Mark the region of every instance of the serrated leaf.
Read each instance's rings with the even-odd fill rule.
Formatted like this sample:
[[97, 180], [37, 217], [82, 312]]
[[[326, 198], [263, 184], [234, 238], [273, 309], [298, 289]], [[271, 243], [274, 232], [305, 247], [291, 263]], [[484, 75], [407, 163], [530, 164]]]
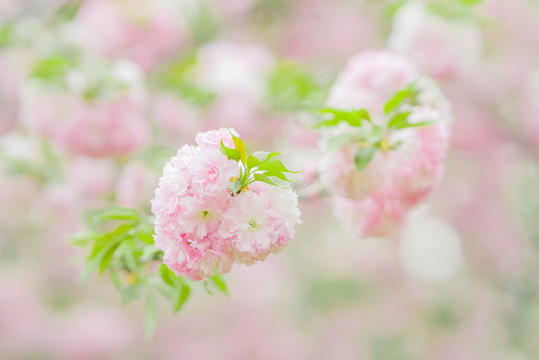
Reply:
[[228, 296], [229, 296], [229, 291], [225, 280], [223, 276], [219, 274], [216, 274], [216, 275], [209, 277], [209, 281], [220, 291], [224, 294]]
[[277, 186], [279, 186], [276, 182], [271, 180], [271, 179], [266, 176], [262, 174], [255, 173], [253, 176], [256, 182], [257, 181], [258, 181], [266, 183], [270, 185]]
[[357, 151], [354, 158], [355, 163], [357, 171], [361, 171], [367, 167], [372, 160], [374, 156], [378, 149], [375, 147], [360, 147]]
[[147, 339], [152, 339], [155, 332], [157, 321], [157, 306], [156, 301], [154, 295], [150, 292], [146, 297], [145, 307], [144, 312], [144, 321], [145, 335]]
[[409, 123], [407, 122], [409, 115], [410, 117], [411, 112], [401, 112], [403, 113], [399, 113], [392, 117], [388, 123], [388, 128], [398, 128], [404, 124]]
[[245, 145], [242, 140], [238, 137], [234, 135], [232, 135], [232, 137], [236, 150], [238, 150], [240, 155], [240, 158], [243, 163], [246, 164], [246, 150]]
[[246, 163], [248, 170], [257, 166], [262, 162], [251, 154], [249, 154], [246, 159]]
[[297, 173], [300, 171], [291, 171], [286, 168], [282, 163], [280, 160], [275, 159], [273, 160], [269, 160], [265, 161], [258, 166], [258, 170], [261, 171], [286, 172], [291, 173]]
[[229, 160], [233, 160], [238, 161], [241, 159], [241, 155], [239, 151], [236, 149], [227, 148], [224, 144], [222, 140], [221, 141], [220, 149], [222, 153], [226, 155]]
[[416, 91], [413, 85], [409, 85], [403, 89], [398, 91], [385, 103], [384, 108], [384, 114], [388, 114], [400, 106], [404, 101], [412, 96]]
[[122, 305], [126, 305], [136, 300], [140, 297], [141, 290], [139, 284], [136, 283], [134, 284], [129, 285], [121, 290], [121, 301]]

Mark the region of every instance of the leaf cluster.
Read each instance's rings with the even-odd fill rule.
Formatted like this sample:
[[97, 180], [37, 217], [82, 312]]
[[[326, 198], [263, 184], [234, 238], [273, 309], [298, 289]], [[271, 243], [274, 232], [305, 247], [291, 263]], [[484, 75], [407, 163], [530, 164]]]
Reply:
[[327, 140], [326, 147], [327, 151], [333, 151], [353, 143], [358, 146], [354, 157], [356, 167], [358, 171], [365, 169], [379, 150], [384, 152], [397, 148], [399, 144], [389, 144], [388, 136], [391, 132], [408, 128], [419, 127], [430, 125], [434, 121], [427, 121], [415, 123], [410, 122], [409, 116], [413, 113], [407, 109], [418, 104], [417, 99], [420, 92], [414, 82], [397, 92], [385, 102], [383, 109], [384, 115], [387, 120], [385, 125], [378, 124], [372, 121], [370, 113], [367, 109], [357, 109], [349, 110], [326, 108], [319, 111], [324, 119], [314, 126], [315, 129], [338, 127], [342, 122], [349, 125], [351, 130], [344, 133], [340, 133], [331, 137]]
[[241, 164], [240, 174], [239, 178], [232, 178], [228, 188], [234, 196], [243, 191], [248, 189], [249, 185], [256, 181], [263, 182], [275, 186], [285, 187], [294, 181], [288, 179], [286, 174], [293, 173], [297, 173], [297, 171], [292, 171], [286, 168], [284, 164], [279, 160], [274, 158], [281, 154], [277, 152], [270, 152], [258, 151], [247, 155], [245, 143], [238, 137], [231, 133], [234, 144], [234, 148], [227, 148], [221, 140], [220, 151], [226, 155], [229, 160], [233, 160]]
[[[143, 215], [136, 209], [114, 206], [101, 211], [96, 211], [88, 213], [85, 219], [86, 229], [72, 236], [71, 240], [74, 245], [92, 248], [86, 260], [86, 264], [80, 276], [80, 280], [85, 280], [94, 272], [101, 274], [108, 272], [112, 283], [120, 291], [122, 304], [126, 305], [139, 299], [144, 292], [145, 298], [144, 323], [147, 337], [152, 337], [157, 323], [157, 305], [156, 294], [161, 294], [170, 304], [174, 313], [180, 311], [191, 296], [192, 289], [199, 285], [181, 276], [178, 276], [162, 263], [163, 252], [155, 246], [153, 238], [154, 230], [152, 219]], [[221, 275], [216, 274], [203, 283], [204, 288], [211, 294], [210, 286], [223, 293], [228, 295], [228, 289], [225, 280]]]

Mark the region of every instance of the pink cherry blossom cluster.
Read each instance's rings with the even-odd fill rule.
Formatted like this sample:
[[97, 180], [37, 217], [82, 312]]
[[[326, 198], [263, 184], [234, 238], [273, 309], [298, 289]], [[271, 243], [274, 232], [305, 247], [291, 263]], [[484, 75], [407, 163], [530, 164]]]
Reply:
[[184, 145], [165, 166], [152, 202], [152, 211], [155, 216], [155, 245], [164, 251], [164, 263], [177, 274], [193, 280], [203, 280], [215, 274], [229, 272], [234, 262], [251, 265], [257, 261], [262, 261], [271, 253], [276, 253], [282, 250], [294, 236], [294, 226], [300, 222], [300, 213], [297, 201], [297, 194], [290, 188], [274, 186], [261, 182], [254, 182], [234, 195], [228, 187], [240, 177], [241, 163], [229, 158], [220, 150], [221, 144], [230, 148], [235, 148], [232, 134], [237, 135], [234, 131], [221, 128], [196, 135], [197, 146]]
[[[366, 109], [370, 114], [372, 123], [381, 126], [383, 133], [378, 150], [364, 169], [358, 171], [355, 161], [356, 152], [361, 145], [353, 141], [335, 150], [328, 149], [319, 162], [320, 178], [331, 195], [335, 215], [348, 225], [358, 237], [380, 237], [392, 235], [402, 227], [410, 210], [422, 202], [441, 178], [444, 166], [443, 162], [448, 148], [449, 132], [448, 125], [450, 117], [447, 101], [433, 83], [427, 79], [420, 79], [414, 66], [401, 56], [387, 51], [365, 53], [352, 58], [330, 91], [329, 104], [333, 107], [343, 109]], [[410, 126], [403, 128], [390, 128], [388, 115], [384, 113], [384, 102], [411, 82], [419, 89], [414, 103], [403, 105], [403, 111], [408, 115], [409, 124], [429, 124], [424, 126]], [[325, 131], [324, 138], [349, 132], [353, 128], [344, 122], [335, 127]], [[327, 146], [327, 142], [322, 141], [323, 146]]]

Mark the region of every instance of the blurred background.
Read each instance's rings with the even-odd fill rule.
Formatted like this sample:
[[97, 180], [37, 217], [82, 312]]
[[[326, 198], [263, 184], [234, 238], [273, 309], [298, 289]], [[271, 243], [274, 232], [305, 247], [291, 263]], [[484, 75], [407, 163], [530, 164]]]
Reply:
[[[537, 359], [539, 352], [539, 86], [539, 2], [535, 0], [450, 0], [426, 1], [328, 0], [0, 0], [0, 359], [227, 359], [502, 360]], [[415, 212], [403, 232], [390, 239], [355, 239], [332, 214], [327, 199], [312, 195], [300, 200], [303, 224], [297, 227], [297, 236], [284, 252], [252, 267], [236, 266], [227, 276], [231, 297], [195, 292], [183, 311], [176, 315], [160, 302], [158, 331], [152, 341], [144, 340], [141, 303], [120, 306], [120, 296], [107, 277], [94, 277], [83, 283], [77, 281], [86, 253], [69, 245], [68, 236], [81, 228], [83, 212], [113, 204], [134, 207], [146, 213], [164, 163], [183, 144], [193, 142], [196, 132], [224, 126], [234, 127], [252, 150], [285, 151], [285, 163], [303, 171], [303, 182], [310, 184], [316, 176], [317, 135], [309, 130], [312, 120], [307, 109], [322, 106], [329, 87], [349, 57], [366, 50], [387, 48], [409, 56], [424, 73], [435, 79], [451, 102], [454, 121], [445, 177], [426, 205]]]

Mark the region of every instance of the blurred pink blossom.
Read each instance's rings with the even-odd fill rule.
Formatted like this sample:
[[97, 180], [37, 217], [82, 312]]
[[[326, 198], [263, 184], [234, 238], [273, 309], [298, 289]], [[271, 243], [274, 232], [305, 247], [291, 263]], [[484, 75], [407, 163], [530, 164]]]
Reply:
[[413, 64], [404, 57], [389, 51], [367, 51], [349, 59], [344, 69], [339, 75], [330, 92], [327, 105], [342, 109], [357, 109], [366, 108], [378, 115], [385, 101], [394, 93], [420, 77], [419, 73]]
[[238, 43], [223, 41], [219, 41], [207, 44], [200, 48], [198, 53], [197, 62], [198, 82], [205, 88], [218, 94], [225, 94], [230, 92], [238, 93], [251, 98], [256, 101], [261, 101], [265, 94], [267, 77], [275, 64], [275, 60], [273, 54], [266, 48], [261, 45], [245, 43]]
[[46, 85], [36, 81], [31, 81], [26, 84], [23, 90], [21, 121], [31, 133], [48, 138], [60, 148], [72, 153], [96, 157], [117, 156], [125, 155], [133, 152], [145, 145], [150, 139], [149, 125], [145, 117], [146, 101], [146, 95], [137, 78], [136, 69], [127, 64], [123, 65], [119, 64], [112, 69], [133, 71], [136, 78], [130, 79], [126, 89], [114, 90], [110, 93], [94, 98], [87, 99], [83, 94], [51, 89]]
[[452, 19], [448, 19], [429, 12], [425, 5], [419, 2], [412, 1], [400, 8], [394, 19], [392, 32], [388, 40], [388, 47], [407, 56], [417, 64], [419, 68], [431, 76], [438, 79], [452, 78], [472, 71], [479, 61], [482, 49], [482, 41], [480, 28], [474, 24]]
[[76, 18], [76, 26], [81, 37], [91, 49], [102, 56], [132, 60], [146, 70], [152, 69], [160, 62], [170, 57], [182, 47], [186, 40], [185, 30], [181, 18], [173, 5], [162, 2], [147, 0], [119, 0], [115, 1], [103, 0], [91, 0], [84, 3]]

